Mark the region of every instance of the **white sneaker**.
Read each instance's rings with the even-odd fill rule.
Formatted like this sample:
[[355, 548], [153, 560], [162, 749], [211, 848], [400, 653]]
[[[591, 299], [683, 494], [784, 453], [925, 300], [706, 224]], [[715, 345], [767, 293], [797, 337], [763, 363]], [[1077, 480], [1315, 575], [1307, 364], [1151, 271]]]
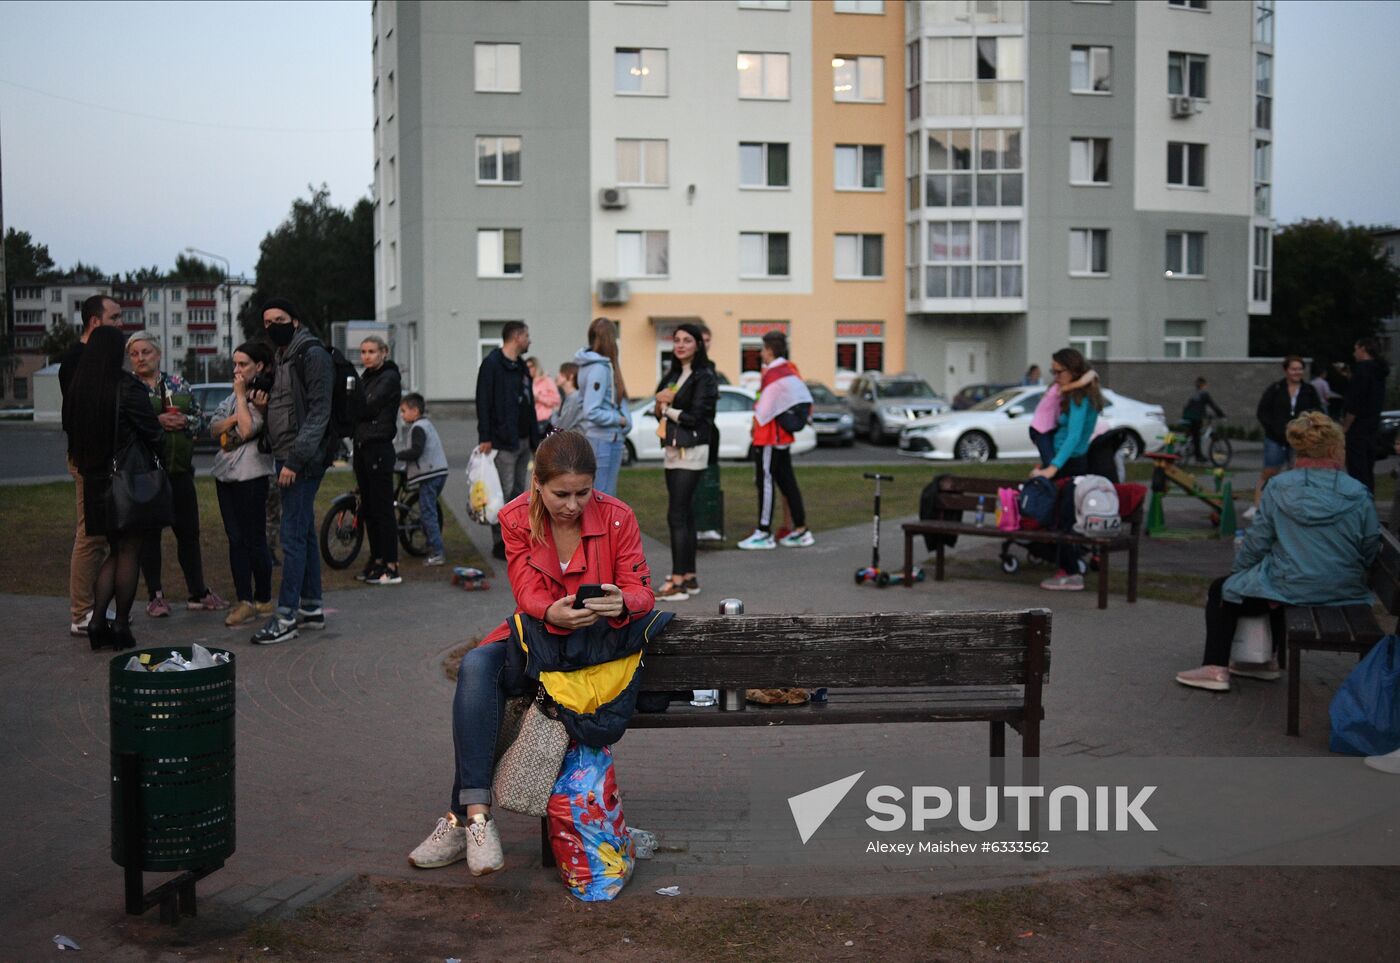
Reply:
[[494, 821], [478, 814], [471, 818], [466, 828], [467, 840], [466, 855], [469, 869], [474, 876], [484, 875], [504, 868], [504, 859], [499, 834]]
[[711, 529], [697, 532], [696, 537], [696, 541], [705, 541], [724, 542], [724, 536], [721, 532]]
[[416, 867], [426, 869], [443, 867], [466, 858], [468, 853], [468, 839], [466, 829], [456, 822], [455, 816], [449, 815], [438, 820], [435, 828], [425, 840], [409, 854], [409, 862]]
[[1252, 505], [1242, 513], [1242, 518], [1247, 521], [1252, 521], [1256, 516], [1258, 511], [1257, 506]]
[[427, 557], [422, 564], [426, 567], [435, 567], [445, 565], [445, 554], [435, 554]]
[[1380, 771], [1392, 774], [1400, 774], [1400, 748], [1387, 754], [1365, 757], [1364, 762], [1367, 766]]
[[779, 540], [779, 544], [785, 547], [808, 547], [814, 545], [815, 541], [813, 534], [808, 529], [804, 529], [801, 533], [791, 533]]
[[1044, 590], [1063, 591], [1083, 591], [1085, 587], [1083, 576], [1078, 574], [1071, 575], [1059, 570], [1056, 575], [1041, 581], [1040, 586]]
[[776, 548], [776, 542], [772, 535], [756, 529], [751, 535], [737, 543], [737, 548], [743, 550], [771, 550]]
[[92, 613], [90, 610], [81, 620], [70, 623], [70, 635], [77, 637], [86, 637], [88, 625], [90, 624], [92, 617]]

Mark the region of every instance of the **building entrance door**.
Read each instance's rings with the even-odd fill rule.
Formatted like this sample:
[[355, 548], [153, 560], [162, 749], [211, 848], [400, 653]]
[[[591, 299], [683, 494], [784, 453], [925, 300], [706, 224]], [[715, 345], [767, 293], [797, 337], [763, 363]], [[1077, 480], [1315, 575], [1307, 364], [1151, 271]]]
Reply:
[[948, 341], [946, 351], [947, 365], [944, 383], [944, 390], [950, 398], [964, 386], [987, 382], [987, 344], [983, 341]]

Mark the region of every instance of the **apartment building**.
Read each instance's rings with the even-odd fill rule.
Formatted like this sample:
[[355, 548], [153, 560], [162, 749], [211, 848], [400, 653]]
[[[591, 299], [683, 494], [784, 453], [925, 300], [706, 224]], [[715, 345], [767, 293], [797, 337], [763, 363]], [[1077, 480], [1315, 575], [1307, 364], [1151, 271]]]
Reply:
[[529, 322], [543, 363], [553, 369], [581, 345], [588, 320], [601, 314], [617, 321], [624, 373], [633, 396], [647, 394], [664, 368], [674, 327], [698, 318], [714, 331], [712, 355], [732, 381], [756, 370], [758, 341], [766, 330], [786, 330], [803, 373], [840, 387], [861, 370], [917, 370], [944, 392], [978, 381], [1009, 381], [1068, 342], [1095, 358], [1233, 357], [1247, 354], [1248, 315], [1268, 312], [1273, 0], [722, 0], [418, 3], [378, 0], [373, 9], [377, 319], [391, 323], [432, 399], [472, 398], [477, 364], [509, 319]]

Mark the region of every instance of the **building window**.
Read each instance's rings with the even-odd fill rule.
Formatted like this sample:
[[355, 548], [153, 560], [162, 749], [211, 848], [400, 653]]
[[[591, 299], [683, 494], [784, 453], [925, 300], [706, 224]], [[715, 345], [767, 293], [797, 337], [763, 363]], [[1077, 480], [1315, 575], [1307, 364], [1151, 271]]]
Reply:
[[171, 291], [170, 300], [178, 302], [182, 300], [183, 294], [181, 289], [176, 288]]
[[1168, 231], [1166, 235], [1166, 252], [1165, 275], [1169, 278], [1200, 278], [1205, 276], [1205, 248], [1206, 236], [1204, 232], [1190, 232]]
[[396, 157], [390, 157], [388, 160], [388, 170], [386, 187], [387, 205], [392, 205], [396, 202], [398, 182], [397, 174]]
[[[66, 321], [65, 316], [60, 312], [50, 313], [50, 321], [51, 325], [63, 325]], [[155, 317], [158, 322], [158, 314]]]
[[477, 170], [477, 184], [521, 184], [521, 137], [478, 136], [476, 140]]
[[835, 0], [833, 7], [835, 13], [880, 15], [884, 13], [884, 0]]
[[835, 146], [835, 189], [840, 190], [884, 190], [883, 146], [879, 145], [839, 145]]
[[388, 247], [388, 257], [386, 265], [387, 283], [387, 287], [392, 290], [397, 288], [399, 275], [399, 265], [397, 241], [390, 241]]
[[1260, 303], [1270, 300], [1271, 233], [1268, 227], [1254, 227], [1253, 232], [1252, 281], [1252, 299]]
[[[517, 277], [522, 275], [522, 231], [518, 229], [482, 229], [477, 231], [478, 277], [486, 278], [497, 277]], [[391, 242], [391, 263], [395, 260], [392, 250], [394, 246]]]
[[789, 233], [775, 233], [741, 232], [740, 237], [740, 268], [739, 273], [741, 278], [789, 277]]
[[1106, 360], [1108, 355], [1109, 335], [1109, 321], [1105, 319], [1069, 319], [1069, 347], [1079, 351], [1088, 360]]
[[616, 235], [617, 269], [619, 277], [630, 278], [666, 277], [669, 273], [669, 234], [665, 231], [618, 231]]
[[617, 161], [617, 183], [621, 186], [650, 187], [665, 187], [668, 183], [668, 140], [616, 139]]
[[926, 287], [926, 298], [970, 298], [972, 294], [972, 225], [970, 221], [935, 221], [928, 224]]
[[171, 324], [174, 326], [179, 326], [183, 324], [183, 316], [181, 312], [171, 312]]
[[1165, 358], [1198, 358], [1203, 355], [1204, 341], [1204, 320], [1167, 320], [1165, 323], [1163, 353]]
[[1256, 43], [1272, 46], [1274, 42], [1274, 0], [1256, 0], [1255, 7], [1254, 39]]
[[1264, 53], [1256, 53], [1255, 96], [1255, 127], [1264, 130], [1271, 130], [1272, 114], [1272, 55]]
[[835, 358], [837, 372], [855, 375], [869, 371], [882, 372], [884, 368], [884, 346], [883, 333], [884, 323], [879, 321], [838, 321], [836, 325]]
[[976, 80], [1023, 80], [1023, 72], [1021, 60], [1024, 47], [1022, 37], [977, 37], [976, 42]]
[[1168, 0], [1168, 6], [1180, 9], [1202, 11], [1208, 10], [1208, 0]]
[[1021, 297], [1023, 293], [1021, 227], [1020, 221], [977, 221], [977, 253], [975, 271], [975, 291], [978, 298]]
[[1109, 273], [1108, 260], [1108, 237], [1109, 233], [1107, 229], [1071, 229], [1070, 234], [1069, 265], [1069, 273], [1074, 276], [1105, 276]]
[[478, 324], [478, 353], [480, 361], [484, 361], [491, 352], [501, 346], [504, 327], [508, 322], [504, 320], [480, 320]]
[[835, 238], [835, 278], [839, 280], [878, 279], [883, 277], [883, 234], [837, 234]]
[[[928, 132], [924, 199], [926, 207], [964, 207], [974, 205], [988, 207], [1014, 207], [1022, 205], [1022, 174], [1021, 131], [1017, 129], [985, 128], [974, 131], [966, 129], [932, 130]], [[976, 167], [975, 179], [971, 171]]]
[[[149, 312], [147, 316], [149, 325], [159, 326], [161, 319], [160, 312]], [[62, 315], [54, 315], [55, 322], [62, 322]]]
[[783, 53], [739, 52], [736, 60], [738, 79], [738, 95], [740, 99], [760, 99], [789, 100], [789, 54]]
[[861, 56], [839, 55], [832, 59], [834, 99], [839, 102], [883, 102], [884, 58], [876, 56]]
[[172, 347], [178, 349], [183, 347], [183, 337], [180, 335], [173, 335], [171, 340]]
[[1169, 186], [1199, 188], [1206, 188], [1206, 145], [1202, 144], [1179, 142], [1167, 142], [1167, 182]]
[[1070, 88], [1072, 93], [1111, 93], [1111, 47], [1103, 46], [1074, 46], [1071, 50], [1071, 69]]
[[[924, 73], [929, 82], [923, 85], [922, 104], [923, 116], [973, 115], [1020, 115], [1024, 108], [1024, 39], [1020, 37], [999, 37], [967, 38], [925, 38], [926, 49], [917, 63], [911, 65], [911, 76], [915, 75], [915, 68]], [[912, 110], [910, 116], [919, 116]]]
[[1208, 59], [1206, 55], [1177, 52], [1168, 52], [1168, 94], [1174, 96], [1187, 96], [1204, 100], [1207, 96], [1207, 79]]
[[789, 186], [788, 171], [788, 143], [755, 143], [741, 142], [739, 146], [740, 176], [740, 188], [785, 188]]
[[475, 91], [480, 92], [521, 92], [521, 72], [520, 43], [475, 43]]
[[738, 8], [743, 9], [768, 10], [776, 10], [785, 11], [790, 9], [790, 0], [738, 0]]
[[1109, 164], [1109, 140], [1105, 138], [1072, 138], [1070, 157], [1070, 183], [1078, 185], [1106, 185], [1110, 183]]
[[1269, 217], [1271, 209], [1271, 142], [1256, 139], [1254, 149], [1254, 213], [1259, 216]]
[[667, 49], [649, 48], [616, 48], [614, 61], [615, 67], [615, 92], [620, 95], [663, 96], [667, 94], [668, 53]]

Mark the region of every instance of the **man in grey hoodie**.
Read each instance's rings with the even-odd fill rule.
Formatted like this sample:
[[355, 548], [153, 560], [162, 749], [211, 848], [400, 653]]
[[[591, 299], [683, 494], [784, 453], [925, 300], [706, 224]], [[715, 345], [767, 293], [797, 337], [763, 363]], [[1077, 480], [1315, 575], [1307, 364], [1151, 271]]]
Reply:
[[280, 538], [283, 548], [282, 578], [275, 613], [251, 641], [258, 644], [275, 644], [296, 637], [299, 629], [324, 629], [319, 548], [316, 539], [314, 505], [317, 492], [335, 445], [330, 431], [334, 370], [330, 350], [302, 324], [299, 310], [287, 299], [273, 298], [263, 304], [262, 318], [266, 332], [275, 347], [277, 364], [271, 393], [254, 400], [266, 407], [267, 438], [271, 446], [282, 505]]

